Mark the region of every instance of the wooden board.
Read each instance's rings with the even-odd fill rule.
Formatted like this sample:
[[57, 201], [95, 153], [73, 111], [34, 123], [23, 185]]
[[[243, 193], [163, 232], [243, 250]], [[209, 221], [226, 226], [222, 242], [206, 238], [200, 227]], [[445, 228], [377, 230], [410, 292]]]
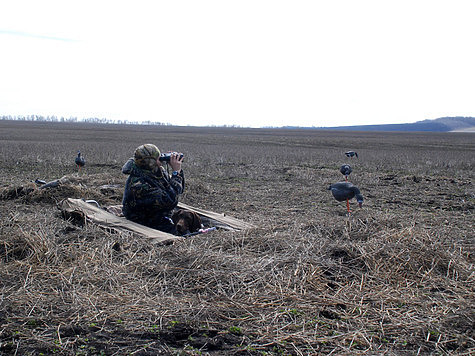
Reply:
[[[82, 213], [90, 221], [100, 226], [120, 231], [129, 231], [150, 239], [159, 244], [169, 244], [183, 239], [183, 237], [177, 236], [144, 226], [113, 214], [102, 209], [81, 199], [77, 199], [67, 198], [61, 202], [60, 209], [70, 213], [76, 211]], [[179, 202], [178, 208], [190, 210], [219, 223], [217, 227], [232, 230], [241, 230], [255, 227], [253, 225], [229, 216], [193, 207]]]
[[112, 214], [91, 204], [87, 203], [81, 199], [77, 199], [67, 198], [61, 202], [61, 210], [70, 211], [68, 212], [78, 211], [82, 212], [90, 221], [100, 226], [113, 229], [119, 231], [127, 231], [135, 233], [146, 238], [154, 240], [155, 243], [164, 244], [170, 244], [176, 241], [182, 240], [184, 238], [153, 229]]
[[247, 229], [255, 227], [255, 226], [251, 224], [235, 218], [230, 216], [226, 216], [222, 214], [193, 207], [183, 203], [179, 202], [177, 207], [180, 208], [193, 211], [197, 213], [202, 216], [204, 216], [217, 221], [234, 229], [239, 230]]

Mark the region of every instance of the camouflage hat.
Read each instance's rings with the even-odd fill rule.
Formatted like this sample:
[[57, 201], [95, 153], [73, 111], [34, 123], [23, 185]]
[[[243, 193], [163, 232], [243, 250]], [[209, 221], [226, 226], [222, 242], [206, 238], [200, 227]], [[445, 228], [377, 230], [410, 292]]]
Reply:
[[137, 165], [142, 168], [148, 169], [152, 169], [157, 165], [156, 160], [160, 155], [160, 151], [155, 145], [151, 144], [145, 144], [138, 147], [135, 151], [134, 156], [134, 160]]

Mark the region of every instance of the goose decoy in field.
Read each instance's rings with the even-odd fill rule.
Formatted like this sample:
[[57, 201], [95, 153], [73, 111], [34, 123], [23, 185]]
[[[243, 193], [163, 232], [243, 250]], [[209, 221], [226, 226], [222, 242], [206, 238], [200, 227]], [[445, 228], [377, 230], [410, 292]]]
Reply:
[[47, 182], [38, 178], [36, 179], [35, 179], [34, 183], [35, 183], [39, 186], [41, 186], [47, 183]]
[[350, 182], [338, 182], [330, 185], [328, 189], [331, 190], [332, 194], [336, 200], [341, 202], [346, 200], [347, 204], [347, 210], [350, 214], [349, 201], [355, 196], [360, 208], [362, 207], [363, 200], [363, 196], [361, 194], [359, 189]]
[[75, 157], [75, 162], [78, 168], [78, 171], [81, 171], [81, 168], [85, 165], [85, 161], [84, 157], [81, 156], [81, 152], [79, 151], [78, 150], [78, 154], [76, 158]]
[[351, 174], [352, 170], [351, 166], [347, 164], [345, 164], [340, 167], [340, 171], [344, 176], [345, 174], [345, 178], [346, 182], [348, 180], [348, 176]]
[[351, 158], [355, 156], [357, 159], [358, 157], [358, 156], [357, 152], [353, 151], [349, 151], [345, 152], [345, 154], [346, 156]]

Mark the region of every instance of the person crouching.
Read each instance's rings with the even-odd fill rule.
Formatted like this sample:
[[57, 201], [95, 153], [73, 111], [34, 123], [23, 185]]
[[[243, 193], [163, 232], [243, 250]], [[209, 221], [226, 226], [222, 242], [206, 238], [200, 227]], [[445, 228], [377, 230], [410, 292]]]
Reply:
[[171, 153], [169, 164], [173, 171], [171, 176], [167, 173], [159, 159], [160, 157], [160, 150], [154, 144], [145, 144], [140, 146], [135, 150], [134, 157], [129, 159], [122, 168], [122, 172], [129, 175], [125, 187], [122, 204], [122, 210], [124, 215], [127, 219], [149, 227], [173, 234], [177, 234], [176, 228], [171, 218], [172, 211], [177, 206], [179, 195], [183, 193], [184, 187], [184, 174], [181, 167], [184, 156], [177, 153]]

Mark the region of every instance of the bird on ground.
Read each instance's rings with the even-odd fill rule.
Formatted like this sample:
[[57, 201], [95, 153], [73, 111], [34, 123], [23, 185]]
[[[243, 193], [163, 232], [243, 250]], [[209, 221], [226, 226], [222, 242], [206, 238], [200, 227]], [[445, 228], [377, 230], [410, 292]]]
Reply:
[[79, 151], [78, 150], [78, 154], [76, 158], [75, 157], [75, 162], [78, 168], [78, 171], [81, 171], [81, 168], [85, 165], [85, 161], [84, 157], [81, 156], [81, 152]]
[[345, 174], [345, 178], [346, 182], [348, 180], [348, 176], [351, 174], [352, 170], [351, 166], [347, 164], [345, 164], [340, 167], [340, 171], [344, 176]]
[[359, 189], [350, 182], [339, 182], [330, 185], [328, 190], [331, 190], [333, 196], [336, 200], [341, 202], [346, 200], [347, 204], [347, 210], [350, 214], [349, 201], [355, 197], [361, 209], [364, 198], [361, 194]]
[[349, 151], [345, 152], [345, 154], [346, 156], [351, 158], [355, 156], [357, 159], [358, 157], [358, 156], [357, 152], [353, 151]]

